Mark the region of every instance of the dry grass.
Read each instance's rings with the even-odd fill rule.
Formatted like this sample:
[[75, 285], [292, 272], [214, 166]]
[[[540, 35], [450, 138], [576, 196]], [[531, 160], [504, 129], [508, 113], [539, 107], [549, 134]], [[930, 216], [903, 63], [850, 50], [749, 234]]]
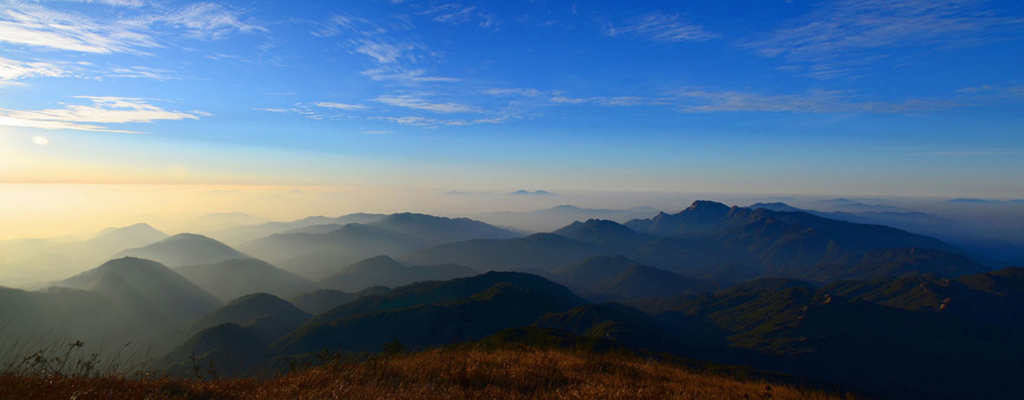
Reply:
[[118, 377], [76, 378], [31, 377], [11, 375], [0, 375], [0, 398], [95, 399], [187, 398], [192, 399], [496, 399], [855, 399], [851, 394], [829, 393], [789, 385], [767, 384], [762, 381], [747, 381], [623, 354], [597, 354], [559, 350], [523, 350], [441, 349], [402, 356], [378, 357], [365, 361], [344, 363], [292, 373], [270, 380], [244, 379], [223, 379], [204, 382], [172, 378], [146, 379]]

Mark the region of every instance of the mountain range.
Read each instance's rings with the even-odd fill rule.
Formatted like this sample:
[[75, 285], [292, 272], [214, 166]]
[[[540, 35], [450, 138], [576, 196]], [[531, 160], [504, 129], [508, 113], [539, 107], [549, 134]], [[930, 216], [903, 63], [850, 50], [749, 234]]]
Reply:
[[475, 220], [406, 213], [369, 217], [373, 222], [295, 226], [234, 248], [207, 236], [186, 233], [164, 238], [144, 226], [106, 232], [96, 237], [123, 246], [136, 233], [138, 246], [114, 251], [116, 257], [36, 292], [0, 287], [0, 354], [17, 354], [25, 338], [48, 338], [47, 333], [86, 342], [109, 353], [127, 341], [146, 347], [145, 367], [159, 373], [190, 375], [198, 365], [231, 376], [269, 376], [286, 370], [296, 361], [333, 353], [339, 356], [406, 349], [415, 351], [474, 342], [484, 344], [514, 338], [643, 352], [649, 357], [680, 357], [796, 375], [893, 398], [1007, 398], [1024, 389], [1019, 377], [1024, 371], [1024, 269], [1010, 268], [992, 271], [958, 248], [940, 240], [890, 227], [842, 221], [798, 210], [736, 207], [700, 200], [681, 212], [619, 222], [600, 219], [573, 221], [552, 232], [523, 235]]
[[153, 260], [172, 267], [177, 267], [191, 265], [220, 263], [224, 261], [249, 258], [250, 257], [220, 242], [205, 236], [196, 234], [184, 233], [169, 237], [158, 242], [142, 247], [125, 250], [115, 255], [114, 258], [123, 257], [133, 257]]
[[[326, 233], [311, 233], [301, 232], [276, 234], [239, 245], [241, 249], [254, 256], [311, 279], [319, 280], [338, 273], [344, 268], [358, 261], [379, 255], [396, 256], [444, 243], [475, 239], [504, 239], [518, 237], [516, 233], [477, 221], [464, 218], [449, 218], [409, 213], [389, 215], [369, 224], [349, 223]], [[419, 265], [446, 263], [419, 263]]]
[[110, 259], [112, 255], [125, 249], [148, 245], [165, 239], [168, 235], [148, 225], [143, 223], [117, 228], [107, 228], [84, 240], [61, 241], [57, 240], [31, 239], [8, 241], [0, 241], [0, 282], [23, 287], [39, 287], [40, 281], [73, 275]]

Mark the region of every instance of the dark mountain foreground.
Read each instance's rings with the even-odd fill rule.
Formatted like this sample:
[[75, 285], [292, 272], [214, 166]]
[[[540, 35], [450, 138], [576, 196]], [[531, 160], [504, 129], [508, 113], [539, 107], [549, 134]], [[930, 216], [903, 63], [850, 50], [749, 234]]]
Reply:
[[455, 398], [478, 399], [737, 399], [857, 399], [856, 395], [831, 388], [799, 381], [787, 382], [741, 371], [719, 370], [690, 366], [624, 352], [600, 352], [527, 346], [502, 346], [495, 348], [480, 346], [463, 346], [409, 354], [399, 351], [359, 360], [340, 360], [316, 367], [303, 369], [267, 380], [251, 379], [217, 379], [206, 365], [192, 378], [135, 378], [123, 376], [90, 377], [0, 374], [0, 398], [31, 398], [130, 399], [145, 398], [234, 399], [273, 398], [306, 399], [340, 398], [349, 399], [444, 399]]

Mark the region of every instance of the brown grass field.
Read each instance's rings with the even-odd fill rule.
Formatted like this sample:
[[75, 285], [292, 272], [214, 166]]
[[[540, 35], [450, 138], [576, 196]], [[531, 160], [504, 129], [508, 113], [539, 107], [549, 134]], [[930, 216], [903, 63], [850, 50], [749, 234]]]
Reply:
[[357, 362], [343, 362], [324, 367], [316, 367], [270, 379], [215, 379], [203, 381], [179, 378], [73, 377], [0, 375], [0, 398], [9, 399], [407, 399], [838, 399], [858, 398], [851, 393], [831, 393], [792, 385], [734, 378], [659, 361], [650, 361], [634, 355], [589, 353], [561, 350], [527, 350], [439, 349], [408, 355], [377, 357]]

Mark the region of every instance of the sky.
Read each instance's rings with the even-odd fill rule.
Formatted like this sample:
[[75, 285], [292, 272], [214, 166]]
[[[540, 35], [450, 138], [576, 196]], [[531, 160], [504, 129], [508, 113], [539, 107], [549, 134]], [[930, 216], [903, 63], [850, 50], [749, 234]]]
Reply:
[[133, 198], [146, 199], [158, 191], [183, 202], [196, 202], [195, 191], [297, 192], [348, 193], [361, 197], [348, 208], [412, 207], [427, 192], [438, 209], [458, 195], [506, 193], [521, 189], [568, 193], [598, 192], [1024, 198], [1024, 3], [1019, 1], [943, 0], [583, 1], [454, 2], [438, 1], [246, 1], [204, 2], [149, 0], [0, 0], [0, 185], [12, 203], [31, 205], [34, 214], [6, 206], [0, 222], [26, 221], [118, 196], [111, 189], [86, 201], [81, 186], [56, 194], [51, 187], [73, 185], [135, 187]]

